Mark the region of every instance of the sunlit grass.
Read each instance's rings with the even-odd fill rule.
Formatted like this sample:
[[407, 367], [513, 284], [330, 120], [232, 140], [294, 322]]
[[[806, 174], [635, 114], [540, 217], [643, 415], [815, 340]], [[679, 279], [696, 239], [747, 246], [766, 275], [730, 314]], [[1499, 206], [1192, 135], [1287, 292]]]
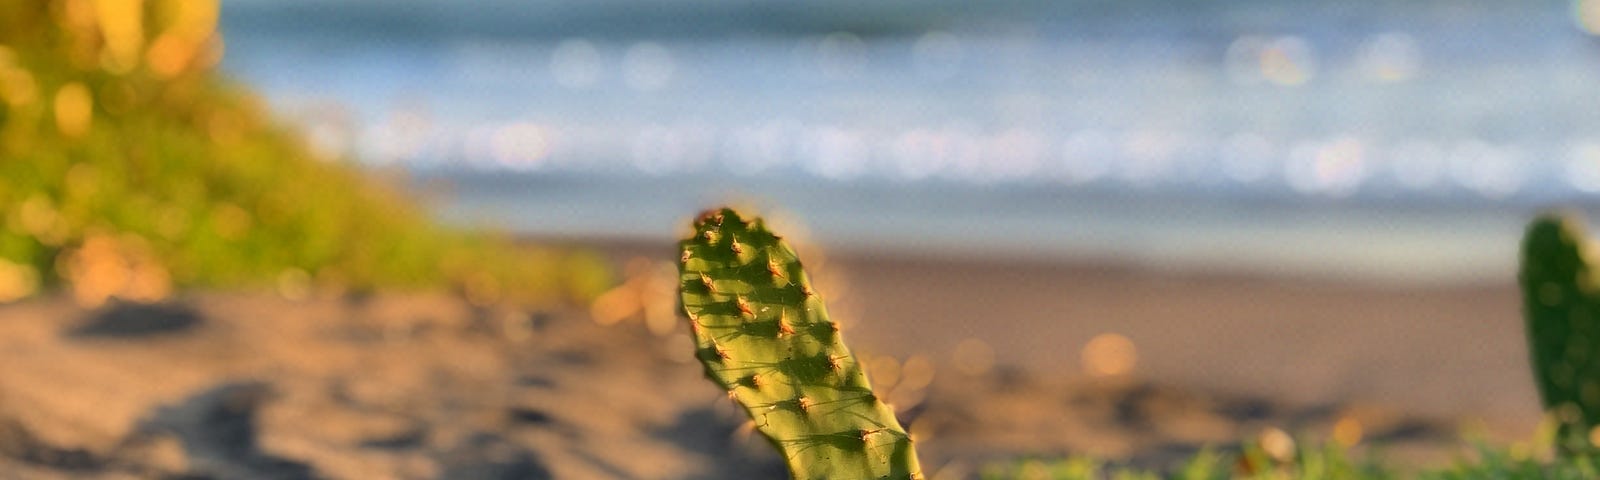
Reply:
[[1600, 478], [1600, 458], [1594, 451], [1557, 454], [1555, 422], [1546, 420], [1531, 441], [1499, 446], [1470, 434], [1455, 462], [1445, 467], [1411, 465], [1385, 460], [1380, 445], [1370, 445], [1358, 455], [1336, 438], [1331, 443], [1297, 442], [1285, 435], [1275, 440], [1273, 435], [1263, 435], [1234, 449], [1205, 449], [1178, 465], [1164, 469], [1138, 468], [1118, 465], [1087, 456], [1063, 458], [1031, 458], [991, 463], [980, 470], [979, 477], [986, 480], [1011, 479], [1089, 480], [1380, 480], [1403, 479], [1430, 480], [1575, 480]]
[[608, 282], [596, 259], [547, 249], [517, 246], [497, 235], [461, 232], [437, 226], [405, 194], [368, 178], [334, 158], [318, 158], [295, 130], [276, 123], [256, 97], [212, 72], [224, 46], [215, 31], [216, 5], [213, 1], [155, 0], [125, 2], [0, 0], [0, 206], [0, 301], [14, 300], [54, 287], [68, 287], [79, 301], [92, 305], [114, 298], [155, 301], [182, 287], [295, 287], [300, 291], [339, 291], [381, 288], [455, 288], [475, 302], [541, 302], [590, 297]]
[[1334, 446], [1308, 446], [1297, 449], [1291, 445], [1287, 451], [1277, 451], [1260, 441], [1245, 445], [1236, 451], [1227, 452], [1211, 449], [1204, 450], [1170, 471], [1165, 471], [1115, 466], [1087, 456], [1056, 460], [1033, 459], [989, 465], [979, 474], [982, 479], [1119, 480], [1346, 480], [1385, 480], [1409, 477], [1379, 462], [1351, 457], [1344, 449]]

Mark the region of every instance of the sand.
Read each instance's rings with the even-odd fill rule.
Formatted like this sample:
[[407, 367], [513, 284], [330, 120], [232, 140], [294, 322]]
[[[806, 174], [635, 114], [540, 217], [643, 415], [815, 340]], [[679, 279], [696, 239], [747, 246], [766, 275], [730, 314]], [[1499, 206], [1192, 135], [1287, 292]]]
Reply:
[[[270, 292], [191, 293], [156, 307], [125, 305], [83, 310], [61, 297], [32, 300], [0, 309], [0, 478], [141, 478], [188, 475], [222, 478], [783, 478], [782, 463], [692, 361], [681, 324], [646, 321], [644, 311], [607, 310], [599, 323], [587, 307], [527, 311], [477, 307], [449, 295], [403, 293], [287, 299]], [[1029, 455], [1091, 453], [1159, 468], [1207, 445], [1225, 446], [1273, 430], [1389, 448], [1390, 455], [1418, 465], [1447, 461], [1456, 451], [1459, 425], [1482, 425], [1497, 439], [1525, 437], [1539, 417], [1522, 345], [1515, 290], [1509, 285], [1415, 288], [1207, 273], [1156, 272], [1111, 264], [1038, 264], [841, 254], [816, 263], [819, 287], [881, 389], [902, 414], [935, 478], [968, 478], [986, 461]], [[670, 245], [607, 245], [610, 255], [644, 273], [614, 297], [659, 305], [662, 286], [643, 277], [670, 275]], [[1098, 336], [1102, 352], [1117, 361], [1085, 357], [1084, 347]]]

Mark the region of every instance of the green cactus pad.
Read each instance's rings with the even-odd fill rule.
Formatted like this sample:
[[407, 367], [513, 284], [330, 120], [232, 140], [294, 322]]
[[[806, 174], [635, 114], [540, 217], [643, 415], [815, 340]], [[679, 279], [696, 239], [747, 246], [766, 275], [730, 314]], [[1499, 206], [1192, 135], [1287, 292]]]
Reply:
[[708, 377], [745, 409], [756, 426], [782, 453], [795, 479], [923, 479], [911, 441], [887, 404], [874, 394], [860, 365], [842, 342], [837, 325], [830, 320], [821, 297], [812, 288], [795, 252], [757, 218], [747, 222], [730, 208], [704, 212], [694, 223], [694, 236], [681, 242], [680, 287], [682, 306], [694, 334], [697, 355]]
[[1524, 239], [1520, 277], [1524, 303], [1526, 327], [1536, 382], [1545, 408], [1561, 420], [1560, 441], [1564, 450], [1589, 449], [1589, 433], [1600, 421], [1600, 291], [1586, 254], [1587, 238], [1579, 221], [1559, 215], [1551, 214], [1540, 217], [1531, 224]]

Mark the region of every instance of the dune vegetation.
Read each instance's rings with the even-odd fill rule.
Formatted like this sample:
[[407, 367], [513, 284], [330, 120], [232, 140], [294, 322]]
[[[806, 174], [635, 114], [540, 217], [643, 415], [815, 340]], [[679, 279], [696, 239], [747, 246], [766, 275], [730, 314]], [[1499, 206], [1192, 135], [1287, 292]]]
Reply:
[[215, 71], [225, 46], [216, 29], [219, 5], [215, 0], [0, 0], [0, 206], [0, 301], [12, 301], [62, 287], [83, 304], [96, 305], [111, 299], [154, 302], [185, 288], [274, 288], [289, 295], [375, 289], [455, 289], [478, 303], [507, 301], [534, 303], [589, 298], [608, 283], [604, 268], [592, 256], [515, 244], [502, 235], [460, 231], [438, 225], [404, 193], [339, 158], [321, 158], [292, 127], [276, 122], [261, 100]]

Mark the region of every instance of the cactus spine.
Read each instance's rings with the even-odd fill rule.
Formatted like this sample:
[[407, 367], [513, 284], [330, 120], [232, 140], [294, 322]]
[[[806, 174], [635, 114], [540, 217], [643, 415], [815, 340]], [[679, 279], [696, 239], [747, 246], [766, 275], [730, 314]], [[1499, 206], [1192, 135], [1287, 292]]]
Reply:
[[757, 218], [747, 222], [732, 209], [706, 211], [694, 221], [694, 236], [681, 242], [680, 287], [682, 306], [693, 332], [697, 357], [705, 367], [705, 374], [745, 409], [759, 431], [779, 449], [795, 479], [923, 479], [909, 436], [896, 419], [891, 408], [873, 393], [861, 367], [842, 342], [838, 328], [829, 318], [820, 295], [814, 292], [795, 252]]
[[1537, 219], [1528, 228], [1523, 244], [1520, 278], [1523, 296], [1527, 334], [1536, 381], [1544, 406], [1560, 423], [1558, 442], [1563, 451], [1571, 452], [1589, 449], [1591, 432], [1600, 422], [1600, 287], [1586, 257], [1587, 238], [1577, 220], [1549, 213]]

